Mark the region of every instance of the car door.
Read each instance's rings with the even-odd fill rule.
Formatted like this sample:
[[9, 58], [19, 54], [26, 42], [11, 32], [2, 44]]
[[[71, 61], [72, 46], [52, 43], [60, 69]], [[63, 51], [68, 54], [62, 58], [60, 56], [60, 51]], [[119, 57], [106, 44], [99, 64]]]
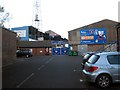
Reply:
[[120, 81], [120, 66], [118, 61], [119, 59], [119, 55], [108, 55], [107, 59], [108, 59], [109, 64], [110, 64], [108, 68], [112, 76], [113, 80], [113, 81], [117, 82]]

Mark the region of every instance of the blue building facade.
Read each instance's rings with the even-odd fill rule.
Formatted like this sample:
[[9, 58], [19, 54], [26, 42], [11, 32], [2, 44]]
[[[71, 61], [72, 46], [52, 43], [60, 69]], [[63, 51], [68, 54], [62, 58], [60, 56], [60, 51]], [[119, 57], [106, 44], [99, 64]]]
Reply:
[[12, 31], [16, 32], [21, 41], [36, 41], [38, 39], [37, 36], [38, 30], [35, 28], [31, 26], [24, 26], [22, 27], [18, 27], [12, 28]]

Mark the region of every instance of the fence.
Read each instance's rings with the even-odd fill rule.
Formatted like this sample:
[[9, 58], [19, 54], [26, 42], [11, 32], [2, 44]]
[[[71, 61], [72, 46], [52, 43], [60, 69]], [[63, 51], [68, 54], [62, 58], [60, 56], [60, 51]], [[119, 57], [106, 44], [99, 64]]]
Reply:
[[117, 45], [119, 44], [116, 44], [120, 42], [117, 41], [113, 41], [115, 42], [112, 42], [104, 46], [104, 48], [101, 48], [96, 51], [97, 52], [103, 52], [103, 51], [107, 52], [111, 51], [112, 52], [117, 51], [117, 47], [119, 47]]

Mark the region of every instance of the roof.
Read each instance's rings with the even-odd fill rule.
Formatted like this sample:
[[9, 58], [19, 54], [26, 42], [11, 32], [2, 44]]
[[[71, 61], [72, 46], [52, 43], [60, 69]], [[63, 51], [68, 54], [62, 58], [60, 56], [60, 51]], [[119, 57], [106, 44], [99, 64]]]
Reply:
[[17, 35], [17, 33], [13, 32], [13, 31], [8, 29], [4, 27], [1, 27], [0, 26], [1, 30], [5, 30], [9, 32], [13, 33]]
[[97, 53], [97, 55], [111, 55], [116, 54], [120, 54], [120, 52], [100, 52], [102, 53]]
[[118, 23], [118, 22], [111, 20], [107, 19], [103, 19], [103, 20], [97, 22], [87, 25], [80, 27], [69, 31], [67, 32], [75, 31], [80, 29], [84, 29], [92, 25], [101, 23], [105, 22], [109, 22]]
[[51, 36], [60, 36], [60, 35], [51, 30], [49, 30], [45, 32], [47, 33]]
[[47, 41], [20, 41], [18, 45], [19, 45], [20, 48], [39, 48], [52, 47], [54, 45], [52, 45], [50, 40], [45, 40]]

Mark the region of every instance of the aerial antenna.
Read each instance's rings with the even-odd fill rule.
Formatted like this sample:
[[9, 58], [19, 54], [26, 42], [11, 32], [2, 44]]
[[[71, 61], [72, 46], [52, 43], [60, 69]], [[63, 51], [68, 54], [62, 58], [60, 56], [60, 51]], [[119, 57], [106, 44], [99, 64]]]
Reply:
[[[37, 30], [38, 28], [38, 31], [42, 32], [42, 25], [41, 14], [40, 1], [41, 0], [34, 0], [33, 11], [33, 25]], [[42, 40], [44, 39], [42, 34], [40, 34], [42, 35], [38, 34], [38, 40], [44, 41]]]
[[41, 26], [42, 28], [41, 23], [41, 15], [40, 4], [40, 0], [34, 0], [33, 14], [33, 26], [37, 28], [38, 30], [42, 32]]

